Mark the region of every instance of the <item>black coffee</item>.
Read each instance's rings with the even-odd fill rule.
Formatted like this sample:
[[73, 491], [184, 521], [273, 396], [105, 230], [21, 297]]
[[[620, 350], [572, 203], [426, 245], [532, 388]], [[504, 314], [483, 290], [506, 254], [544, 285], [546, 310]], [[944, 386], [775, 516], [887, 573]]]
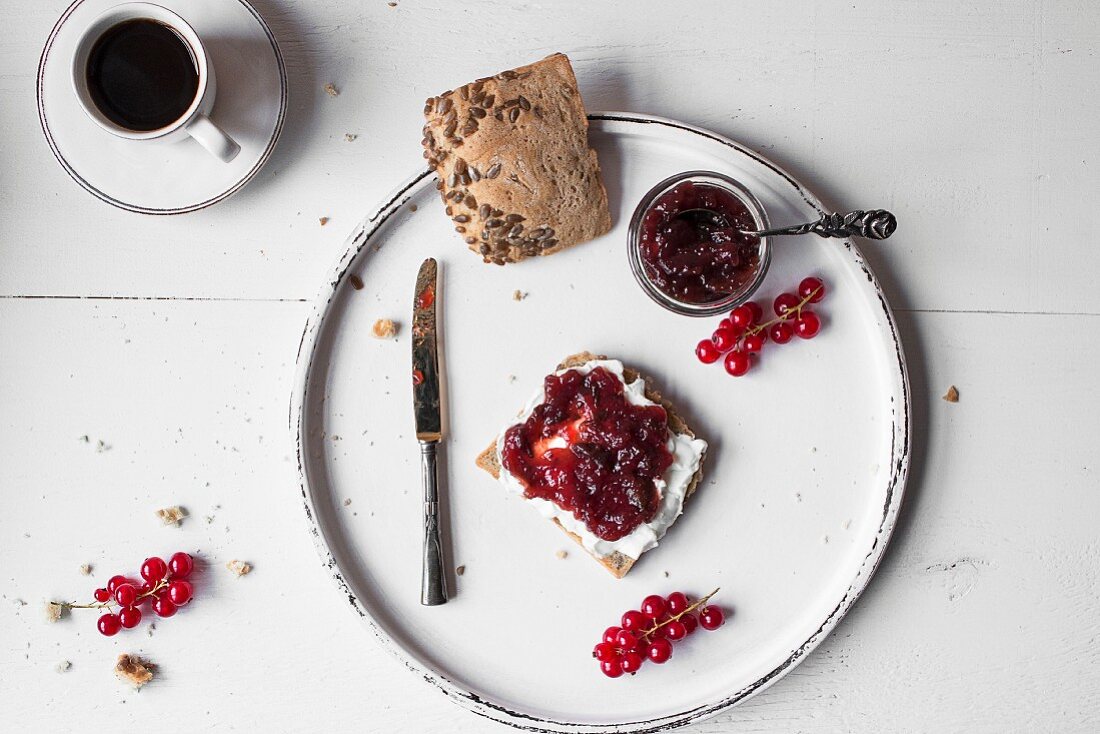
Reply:
[[190, 46], [176, 31], [161, 23], [147, 19], [135, 19], [110, 27], [97, 41], [90, 52], [86, 68], [87, 84], [92, 100], [103, 115], [116, 124], [130, 130], [144, 132], [162, 128], [178, 120], [192, 104], [198, 91], [199, 75]]

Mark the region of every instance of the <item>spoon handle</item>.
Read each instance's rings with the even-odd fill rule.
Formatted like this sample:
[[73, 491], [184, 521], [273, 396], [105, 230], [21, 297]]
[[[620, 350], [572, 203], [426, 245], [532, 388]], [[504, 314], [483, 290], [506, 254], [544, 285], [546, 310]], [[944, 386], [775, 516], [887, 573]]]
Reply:
[[797, 235], [812, 233], [829, 238], [843, 238], [857, 236], [869, 239], [883, 240], [891, 236], [897, 228], [897, 218], [888, 211], [880, 209], [866, 211], [856, 210], [845, 214], [835, 213], [822, 215], [817, 221], [792, 226], [754, 232], [758, 236]]

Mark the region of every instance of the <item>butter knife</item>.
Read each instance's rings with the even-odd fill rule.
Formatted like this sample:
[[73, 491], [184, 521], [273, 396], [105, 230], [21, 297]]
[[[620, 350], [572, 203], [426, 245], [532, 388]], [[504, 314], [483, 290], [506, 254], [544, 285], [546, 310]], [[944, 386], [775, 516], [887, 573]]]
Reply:
[[431, 606], [445, 604], [448, 599], [439, 522], [437, 450], [442, 438], [441, 407], [437, 344], [437, 263], [432, 257], [423, 262], [418, 273], [414, 297], [412, 327], [412, 372], [414, 413], [416, 436], [420, 446], [424, 508], [424, 541], [422, 567], [421, 605]]

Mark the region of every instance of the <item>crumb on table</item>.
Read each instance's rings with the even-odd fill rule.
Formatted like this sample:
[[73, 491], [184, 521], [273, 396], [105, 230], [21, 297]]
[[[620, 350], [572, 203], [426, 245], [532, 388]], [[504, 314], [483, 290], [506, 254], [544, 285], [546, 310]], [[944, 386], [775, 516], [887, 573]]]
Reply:
[[162, 521], [163, 525], [175, 525], [178, 527], [183, 519], [187, 516], [187, 512], [179, 505], [156, 510], [156, 514]]
[[92, 570], [91, 564], [86, 563], [81, 565], [79, 569], [81, 574], [86, 576], [91, 574]]
[[237, 575], [239, 577], [246, 575], [252, 570], [252, 566], [246, 562], [234, 559], [226, 564], [226, 568]]
[[330, 220], [330, 218], [326, 216], [323, 216], [319, 218], [319, 221], [321, 227], [325, 226]]
[[459, 565], [455, 570], [456, 576], [460, 576], [464, 575], [466, 569], [465, 565]]
[[347, 133], [343, 136], [346, 142], [354, 142], [358, 138], [358, 134], [351, 133]]
[[57, 602], [51, 601], [46, 603], [44, 610], [47, 621], [52, 623], [60, 620], [64, 614], [68, 607], [68, 605], [62, 602]]
[[68, 671], [72, 666], [71, 662], [67, 660], [63, 660], [57, 664], [56, 669], [58, 673], [63, 673]]
[[942, 397], [942, 399], [948, 402], [953, 403], [958, 403], [960, 395], [958, 389], [952, 384], [948, 389], [946, 393]]
[[324, 84], [324, 91], [329, 95], [333, 97], [338, 96], [340, 92], [332, 82]]
[[560, 560], [562, 560], [568, 557], [568, 552], [565, 550], [559, 550], [555, 552], [555, 557]]
[[518, 289], [516, 289], [513, 294], [513, 300], [518, 302], [524, 300], [528, 294]]
[[349, 281], [352, 286], [356, 290], [362, 290], [365, 285], [361, 277], [356, 274], [349, 274]]
[[155, 666], [151, 663], [142, 659], [137, 656], [124, 653], [119, 656], [115, 668], [116, 675], [122, 680], [131, 684], [138, 690], [153, 679]]

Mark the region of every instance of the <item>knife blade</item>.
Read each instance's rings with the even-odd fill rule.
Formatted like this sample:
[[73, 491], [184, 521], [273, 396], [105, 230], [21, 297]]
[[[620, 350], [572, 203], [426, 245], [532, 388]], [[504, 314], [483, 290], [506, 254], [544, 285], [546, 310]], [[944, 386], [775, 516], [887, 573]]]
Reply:
[[441, 393], [438, 363], [437, 324], [437, 295], [438, 267], [434, 258], [428, 258], [422, 264], [418, 273], [414, 295], [412, 325], [412, 373], [415, 432], [420, 446], [424, 509], [424, 540], [422, 566], [421, 603], [427, 607], [446, 603], [448, 596], [444, 571], [439, 519], [437, 450], [443, 436], [441, 414]]

